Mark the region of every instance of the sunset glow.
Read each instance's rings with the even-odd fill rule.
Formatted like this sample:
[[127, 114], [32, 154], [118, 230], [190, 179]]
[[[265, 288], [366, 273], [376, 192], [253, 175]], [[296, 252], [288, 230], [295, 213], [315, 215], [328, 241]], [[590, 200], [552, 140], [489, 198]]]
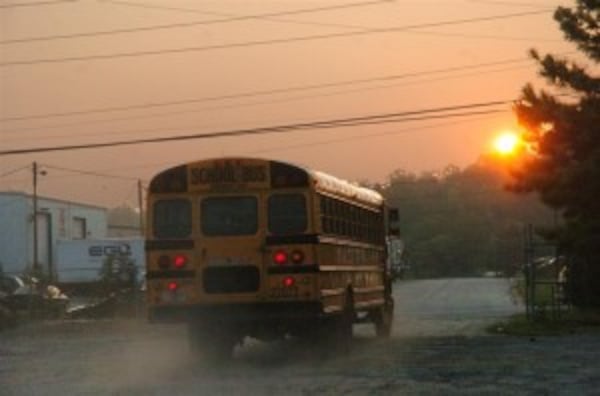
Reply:
[[494, 150], [502, 155], [509, 155], [515, 153], [519, 146], [521, 142], [520, 138], [516, 133], [511, 131], [506, 131], [496, 137], [493, 143]]
[[[1, 40], [0, 79], [0, 151], [79, 145], [134, 140], [143, 135], [153, 138], [182, 136], [193, 130], [200, 134], [315, 122], [327, 130], [311, 129], [252, 135], [217, 135], [214, 140], [172, 140], [128, 146], [100, 146], [59, 151], [28, 152], [0, 157], [0, 174], [34, 163], [147, 180], [167, 167], [189, 161], [228, 156], [258, 157], [299, 164], [349, 180], [387, 183], [390, 174], [400, 169], [409, 173], [441, 172], [449, 163], [465, 169], [487, 154], [512, 162], [516, 154], [527, 153], [530, 144], [520, 143], [515, 155], [498, 153], [493, 144], [496, 136], [508, 128], [518, 132], [521, 126], [507, 104], [502, 112], [487, 112], [487, 104], [517, 97], [526, 83], [538, 84], [531, 66], [501, 67], [523, 58], [529, 49], [536, 46], [542, 53], [567, 53], [574, 49], [548, 11], [529, 10], [522, 2], [549, 6], [565, 2], [545, 0], [467, 1], [385, 1], [381, 0], [327, 1], [216, 1], [213, 11], [237, 17], [208, 23], [193, 19], [195, 1], [123, 2], [118, 9], [109, 2], [84, 2], [26, 0], [0, 3]], [[126, 179], [104, 177], [101, 182], [80, 186], [94, 175], [76, 174], [40, 178], [42, 195], [106, 207], [141, 206]], [[31, 190], [31, 176], [25, 168], [0, 179], [0, 191]], [[331, 125], [324, 121], [416, 112], [406, 127], [404, 117]], [[465, 106], [464, 116], [440, 110]], [[283, 19], [283, 15], [303, 15], [301, 22]], [[439, 31], [426, 32], [421, 29], [441, 23]], [[190, 9], [177, 16], [175, 8], [185, 5]], [[282, 17], [280, 22], [261, 17], [275, 14]], [[356, 33], [345, 29], [345, 25], [360, 27]], [[17, 3], [37, 4], [17, 8]], [[423, 27], [404, 30], [416, 24]]]

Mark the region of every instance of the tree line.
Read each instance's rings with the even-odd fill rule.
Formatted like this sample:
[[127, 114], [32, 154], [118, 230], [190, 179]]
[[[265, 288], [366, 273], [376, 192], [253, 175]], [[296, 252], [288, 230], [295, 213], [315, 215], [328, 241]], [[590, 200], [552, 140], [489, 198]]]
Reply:
[[513, 275], [520, 270], [523, 264], [523, 233], [527, 224], [534, 224], [536, 228], [553, 226], [556, 221], [555, 212], [541, 203], [536, 194], [518, 196], [506, 189], [509, 177], [501, 158], [482, 157], [474, 164], [463, 169], [451, 165], [440, 171], [417, 174], [403, 170], [394, 171], [386, 184], [373, 186], [381, 191], [391, 206], [398, 208], [400, 212], [402, 236], [406, 245], [405, 259], [410, 267], [409, 275], [422, 278], [441, 277], [478, 276], [488, 273], [503, 275]]

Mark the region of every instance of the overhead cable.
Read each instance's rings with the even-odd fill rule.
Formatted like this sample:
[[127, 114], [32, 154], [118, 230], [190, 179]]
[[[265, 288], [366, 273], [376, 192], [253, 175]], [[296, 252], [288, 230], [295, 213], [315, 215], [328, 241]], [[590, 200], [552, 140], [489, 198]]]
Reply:
[[122, 176], [116, 175], [112, 175], [98, 172], [81, 170], [62, 167], [46, 164], [42, 164], [45, 168], [63, 171], [68, 172], [76, 173], [84, 175], [94, 176], [108, 178], [127, 180], [138, 180], [138, 178], [132, 177]]
[[[229, 130], [213, 132], [139, 139], [98, 143], [55, 146], [4, 150], [0, 151], [0, 156], [24, 154], [57, 151], [65, 151], [133, 145], [148, 143], [155, 143], [217, 138], [267, 134], [276, 133], [287, 133], [295, 131], [313, 129], [320, 129], [391, 123], [460, 117], [485, 114], [504, 111], [498, 109], [447, 114], [431, 114], [423, 116], [407, 117], [409, 114], [413, 115], [431, 113], [434, 109], [426, 109], [421, 111], [402, 112], [362, 116], [328, 120], [324, 120], [301, 123], [280, 125], [254, 128]], [[505, 100], [478, 104], [454, 106], [455, 109], [477, 108], [510, 103]], [[452, 107], [446, 107], [444, 111], [449, 111]]]
[[30, 37], [0, 40], [0, 44], [13, 44], [40, 41], [94, 37], [111, 35], [142, 32], [207, 25], [234, 22], [257, 19], [262, 19], [281, 16], [305, 14], [336, 10], [368, 6], [384, 3], [388, 3], [392, 0], [376, 0], [372, 1], [367, 1], [329, 6], [299, 9], [295, 10], [248, 15], [232, 16], [225, 18], [187, 22], [155, 25], [132, 28], [119, 29], [79, 33]]
[[238, 99], [252, 97], [280, 94], [298, 91], [303, 91], [320, 89], [367, 83], [390, 81], [415, 77], [474, 69], [507, 64], [532, 62], [531, 58], [515, 58], [498, 61], [475, 64], [412, 72], [367, 78], [348, 80], [326, 83], [301, 85], [263, 90], [259, 90], [220, 95], [160, 102], [152, 102], [122, 106], [114, 106], [75, 111], [25, 115], [0, 118], [0, 122], [7, 122], [80, 115], [152, 108], [206, 102]]
[[[255, 106], [259, 106], [267, 104], [277, 104], [308, 99], [319, 98], [367, 91], [432, 82], [443, 80], [453, 77], [456, 78], [480, 74], [482, 73], [471, 73], [457, 76], [443, 77], [425, 80], [419, 80], [402, 84], [380, 85], [372, 87], [339, 90], [322, 94], [293, 96], [280, 99], [239, 103], [236, 104], [204, 107], [197, 109], [155, 113], [144, 115], [103, 119], [96, 120], [88, 122], [67, 123], [25, 128], [12, 128], [9, 130], [0, 130], [0, 133], [9, 134], [22, 134], [23, 131], [46, 131], [50, 128], [76, 126], [109, 123], [114, 121], [137, 120], [152, 118], [161, 118], [181, 114], [196, 113], [211, 110], [220, 110]], [[163, 132], [166, 127], [149, 129], [147, 128], [132, 130], [121, 130], [106, 132], [54, 134], [50, 135], [46, 134], [42, 137], [38, 136], [40, 135], [3, 139], [4, 142], [8, 142], [32, 140], [42, 140], [77, 137], [76, 138], [95, 136], [120, 135], [124, 135], [140, 133], [150, 133], [158, 130]], [[524, 66], [518, 66], [491, 71], [496, 72], [510, 70], [515, 70]], [[178, 129], [185, 128], [199, 128], [198, 124], [191, 126], [177, 126]]]
[[[418, 127], [413, 127], [397, 130], [374, 133], [369, 134], [355, 135], [346, 137], [323, 140], [315, 142], [295, 144], [296, 145], [279, 146], [256, 150], [252, 151], [252, 153], [260, 153], [275, 152], [310, 147], [315, 147], [338, 143], [344, 143], [349, 141], [369, 139], [372, 138], [409, 133], [417, 131], [456, 125], [468, 122], [477, 121], [488, 117], [476, 117], [452, 122], [440, 123]], [[490, 111], [492, 112], [481, 115], [485, 115], [497, 113], [497, 111]]]
[[[256, 154], [270, 152], [274, 152], [309, 147], [332, 144], [364, 139], [373, 138], [398, 134], [402, 134], [449, 126], [457, 125], [489, 118], [489, 116], [476, 117], [447, 122], [433, 124], [422, 126], [413, 127], [401, 129], [391, 130], [369, 134], [354, 135], [341, 138], [337, 138], [308, 143], [304, 143], [293, 145], [277, 146], [261, 149], [251, 151], [250, 154]], [[153, 168], [158, 166], [162, 167], [170, 165], [174, 165], [183, 161], [165, 161], [157, 163], [146, 163], [142, 164], [128, 165], [126, 169], [136, 169]], [[102, 172], [109, 172], [121, 170], [123, 168], [110, 168], [106, 169], [101, 169]]]
[[8, 171], [4, 173], [0, 174], [0, 178], [8, 176], [16, 173], [29, 168], [31, 167], [30, 165], [26, 165], [26, 166], [21, 167]]
[[174, 54], [192, 52], [200, 52], [225, 49], [240, 48], [299, 42], [370, 35], [374, 34], [393, 33], [418, 28], [464, 24], [513, 18], [551, 13], [551, 9], [546, 10], [540, 10], [516, 13], [496, 15], [483, 17], [478, 17], [402, 26], [359, 30], [357, 31], [303, 36], [242, 42], [194, 47], [173, 48], [169, 49], [126, 52], [107, 54], [89, 55], [55, 58], [20, 60], [0, 62], [0, 67], [8, 67], [71, 62], [80, 61], [103, 60], [119, 58], [127, 58], [156, 55]]
[[[296, 14], [304, 13], [302, 10], [285, 12], [276, 12], [265, 14], [242, 16], [236, 16], [220, 12], [214, 12], [202, 10], [194, 8], [187, 8], [135, 2], [122, 0], [101, 0], [105, 3], [120, 5], [131, 7], [169, 11], [173, 11], [197, 14], [201, 14], [217, 16], [225, 16], [230, 17], [235, 20], [239, 18], [247, 19], [271, 17], [286, 15], [290, 15], [289, 12]], [[325, 11], [346, 8], [354, 7], [354, 4], [358, 4], [358, 6], [375, 4], [383, 2], [395, 2], [395, 0], [385, 0], [377, 2], [378, 1], [359, 3], [352, 3], [323, 7], [318, 11]]]
[[63, 3], [73, 3], [78, 0], [47, 0], [49, 1], [26, 2], [20, 3], [16, 3], [0, 4], [0, 10], [5, 9], [18, 8], [31, 7], [51, 5], [55, 5]]

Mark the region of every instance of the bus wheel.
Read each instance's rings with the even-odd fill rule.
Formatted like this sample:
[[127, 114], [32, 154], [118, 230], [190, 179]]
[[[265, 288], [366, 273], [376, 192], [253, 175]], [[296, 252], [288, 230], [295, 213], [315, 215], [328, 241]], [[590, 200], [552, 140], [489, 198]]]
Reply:
[[394, 307], [393, 300], [388, 300], [385, 305], [373, 313], [373, 320], [375, 327], [377, 337], [382, 338], [389, 338], [391, 334], [392, 325], [393, 321], [393, 315]]

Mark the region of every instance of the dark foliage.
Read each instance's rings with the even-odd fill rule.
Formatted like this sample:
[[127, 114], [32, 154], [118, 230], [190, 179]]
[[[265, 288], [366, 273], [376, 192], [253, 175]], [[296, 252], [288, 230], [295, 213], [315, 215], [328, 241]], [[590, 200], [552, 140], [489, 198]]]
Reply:
[[439, 277], [480, 276], [488, 271], [504, 275], [512, 275], [519, 271], [523, 261], [523, 231], [526, 224], [533, 223], [550, 227], [554, 221], [553, 211], [542, 205], [534, 194], [523, 197], [506, 191], [505, 186], [508, 176], [501, 158], [482, 158], [475, 164], [463, 170], [451, 165], [441, 172], [423, 174], [419, 176], [403, 171], [397, 171], [390, 176], [389, 184], [381, 189], [391, 206], [399, 207], [402, 236], [405, 241], [410, 268], [409, 275], [420, 277]]
[[573, 42], [588, 57], [590, 65], [586, 68], [572, 61], [550, 55], [542, 56], [533, 49], [531, 53], [541, 66], [540, 74], [553, 86], [569, 93], [555, 96], [543, 90], [538, 92], [530, 85], [524, 87], [521, 100], [515, 105], [515, 111], [520, 121], [529, 131], [526, 137], [533, 153], [516, 174], [516, 181], [512, 188], [516, 191], [538, 191], [544, 202], [562, 213], [566, 224], [555, 234], [563, 249], [571, 254], [570, 282], [573, 300], [582, 305], [600, 305], [600, 251], [597, 247], [600, 240], [600, 79], [587, 70], [596, 67], [600, 61], [600, 0], [578, 0], [573, 9], [559, 7], [554, 15], [567, 40]]

